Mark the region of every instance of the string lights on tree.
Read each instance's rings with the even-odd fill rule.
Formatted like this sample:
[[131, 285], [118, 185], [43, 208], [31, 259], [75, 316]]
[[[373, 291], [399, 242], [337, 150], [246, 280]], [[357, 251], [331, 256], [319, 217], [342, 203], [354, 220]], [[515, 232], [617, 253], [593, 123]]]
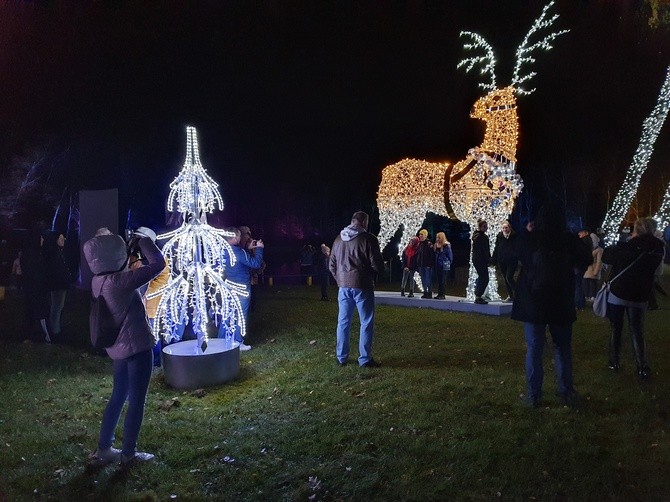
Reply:
[[168, 284], [147, 297], [160, 297], [154, 329], [154, 337], [162, 336], [166, 342], [179, 341], [183, 332], [177, 326], [190, 323], [197, 337], [199, 349], [204, 352], [207, 347], [208, 332], [214, 323], [223, 323], [225, 336], [232, 342], [236, 324], [241, 326], [242, 337], [247, 333], [239, 297], [247, 295], [244, 286], [224, 279], [226, 266], [235, 264], [234, 252], [226, 240], [234, 234], [207, 225], [207, 215], [216, 209], [223, 210], [223, 203], [217, 185], [207, 173], [200, 162], [196, 129], [187, 126], [187, 144], [186, 157], [182, 170], [171, 184], [167, 204], [169, 210], [175, 210], [182, 215], [182, 222], [179, 228], [158, 236], [159, 240], [167, 240], [163, 247], [163, 254], [171, 273]]
[[654, 219], [657, 223], [658, 229], [663, 230], [670, 224], [670, 184], [669, 184], [664, 195], [660, 208], [654, 216]]
[[[619, 228], [625, 217], [638, 190], [641, 178], [646, 169], [652, 154], [655, 142], [666, 119], [670, 108], [670, 67], [667, 68], [664, 82], [662, 86], [655, 106], [650, 115], [645, 119], [642, 129], [642, 135], [638, 146], [620, 189], [606, 215], [602, 225], [605, 236], [605, 245], [614, 244], [618, 239]], [[666, 192], [662, 208], [667, 206], [666, 202], [668, 197]]]
[[[491, 232], [497, 233], [513, 209], [515, 201], [523, 188], [523, 182], [516, 171], [516, 151], [518, 143], [518, 120], [516, 96], [531, 94], [536, 89], [526, 90], [519, 85], [533, 78], [535, 71], [522, 75], [521, 71], [536, 60], [531, 54], [539, 50], [549, 50], [553, 40], [569, 30], [554, 31], [535, 43], [531, 41], [533, 35], [551, 26], [559, 16], [546, 17], [554, 1], [545, 6], [516, 52], [517, 59], [511, 86], [498, 88], [496, 84], [495, 67], [496, 63], [492, 47], [481, 35], [466, 30], [460, 34], [471, 41], [463, 45], [466, 50], [482, 53], [463, 59], [457, 66], [469, 71], [481, 65], [480, 75], [485, 79], [478, 85], [489, 92], [474, 104], [470, 117], [482, 120], [487, 124], [482, 144], [469, 150], [465, 158], [453, 165], [408, 159], [386, 167], [383, 171], [377, 199], [381, 223], [380, 242], [384, 246], [402, 225], [404, 232], [417, 232], [428, 211], [438, 214], [446, 214], [467, 223], [475, 230], [478, 219], [487, 220]], [[495, 270], [492, 266], [489, 270], [488, 296], [494, 300], [499, 300]], [[470, 260], [469, 284], [466, 293], [467, 299], [474, 299], [475, 270]], [[491, 239], [491, 247], [495, 246], [495, 239]]]

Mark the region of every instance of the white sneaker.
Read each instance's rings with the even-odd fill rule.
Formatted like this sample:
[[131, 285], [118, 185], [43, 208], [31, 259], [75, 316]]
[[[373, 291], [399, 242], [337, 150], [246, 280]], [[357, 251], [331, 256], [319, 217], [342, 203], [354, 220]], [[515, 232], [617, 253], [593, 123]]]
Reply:
[[242, 351], [247, 351], [251, 350], [252, 347], [249, 345], [247, 345], [242, 342], [240, 342], [239, 346], [239, 350]]
[[124, 454], [121, 455], [120, 460], [121, 465], [126, 466], [138, 462], [144, 462], [153, 460], [155, 457], [155, 455], [150, 453], [144, 452], [138, 452], [131, 456], [127, 456]]
[[98, 466], [103, 466], [107, 465], [111, 463], [119, 462], [121, 459], [121, 450], [111, 447], [105, 450], [96, 449], [96, 451], [89, 455], [89, 461], [91, 465]]

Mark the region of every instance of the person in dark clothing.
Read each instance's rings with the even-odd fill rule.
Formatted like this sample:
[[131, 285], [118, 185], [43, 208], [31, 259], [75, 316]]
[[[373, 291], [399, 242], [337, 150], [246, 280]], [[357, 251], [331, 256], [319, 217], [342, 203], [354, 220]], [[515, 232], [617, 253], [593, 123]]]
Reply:
[[320, 252], [318, 261], [319, 267], [319, 272], [321, 291], [321, 301], [328, 301], [329, 299], [328, 295], [330, 272], [328, 268], [328, 264], [330, 256], [330, 248], [323, 242], [320, 247]]
[[545, 342], [545, 332], [548, 325], [552, 337], [558, 393], [567, 405], [575, 404], [576, 393], [573, 383], [571, 338], [572, 334], [572, 325], [576, 319], [574, 299], [574, 267], [588, 266], [591, 261], [591, 253], [579, 241], [576, 235], [566, 231], [565, 220], [562, 211], [554, 206], [542, 206], [535, 220], [535, 230], [520, 235], [517, 242], [517, 257], [522, 264], [513, 305], [512, 319], [524, 322], [524, 333], [527, 349], [525, 366], [526, 370], [527, 391], [525, 402], [528, 406], [537, 407], [541, 404], [543, 376], [543, 353]]
[[49, 331], [54, 340], [58, 340], [61, 335], [61, 318], [65, 303], [67, 292], [71, 285], [72, 281], [70, 270], [64, 256], [65, 236], [61, 233], [51, 231], [46, 234], [43, 248], [47, 274], [47, 287], [50, 293], [50, 310], [48, 326]]
[[[575, 289], [574, 293], [575, 299], [575, 305], [578, 311], [584, 309], [586, 300], [583, 284], [583, 277], [588, 268], [588, 265], [581, 267], [575, 267], [574, 271], [575, 279]], [[581, 229], [577, 235], [583, 246], [591, 252], [593, 249], [589, 231], [586, 229]]]
[[20, 265], [23, 277], [23, 284], [27, 323], [28, 328], [26, 333], [29, 338], [33, 336], [35, 322], [39, 323], [40, 329], [46, 343], [52, 343], [47, 326], [47, 320], [49, 313], [49, 292], [47, 284], [47, 268], [43, 252], [43, 245], [44, 239], [40, 228], [36, 227], [28, 233], [24, 247], [21, 254]]
[[475, 286], [475, 298], [474, 303], [481, 304], [487, 304], [488, 302], [482, 298], [485, 292], [489, 282], [489, 275], [488, 266], [491, 261], [490, 244], [489, 238], [486, 233], [488, 229], [487, 221], [482, 220], [478, 220], [477, 225], [478, 230], [473, 233], [472, 240], [472, 263], [478, 275]]
[[651, 376], [647, 360], [647, 353], [643, 330], [643, 323], [650, 292], [653, 286], [654, 274], [663, 257], [663, 242], [654, 236], [656, 224], [652, 218], [641, 218], [634, 223], [634, 230], [630, 239], [608, 247], [604, 250], [602, 261], [612, 266], [610, 277], [615, 277], [623, 271], [622, 275], [612, 282], [608, 296], [607, 315], [610, 321], [611, 333], [609, 347], [609, 368], [615, 371], [620, 370], [620, 353], [624, 316], [628, 317], [628, 321], [637, 368], [638, 377], [645, 381]]
[[432, 283], [433, 269], [435, 262], [435, 257], [433, 245], [429, 239], [428, 241], [428, 231], [425, 229], [421, 229], [418, 234], [419, 242], [419, 246], [415, 255], [416, 264], [421, 280], [424, 293], [420, 298], [428, 299], [432, 299]]
[[508, 295], [505, 301], [509, 301], [513, 300], [516, 286], [515, 279], [515, 275], [518, 265], [518, 261], [516, 255], [516, 243], [517, 235], [512, 228], [508, 220], [503, 223], [501, 232], [497, 234], [492, 260], [497, 266], [504, 280]]

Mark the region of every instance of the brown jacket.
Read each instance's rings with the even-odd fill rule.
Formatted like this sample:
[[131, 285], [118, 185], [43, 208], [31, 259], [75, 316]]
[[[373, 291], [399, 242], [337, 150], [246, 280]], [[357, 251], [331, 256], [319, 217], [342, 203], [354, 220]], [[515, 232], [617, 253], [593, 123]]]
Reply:
[[344, 228], [336, 239], [332, 247], [329, 263], [329, 269], [340, 288], [374, 289], [375, 280], [378, 274], [384, 272], [384, 263], [377, 238], [360, 226], [352, 224]]

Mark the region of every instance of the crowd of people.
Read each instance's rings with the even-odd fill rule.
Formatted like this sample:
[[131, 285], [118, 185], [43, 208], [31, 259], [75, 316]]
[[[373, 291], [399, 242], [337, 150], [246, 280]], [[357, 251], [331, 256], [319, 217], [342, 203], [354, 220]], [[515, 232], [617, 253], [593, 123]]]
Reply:
[[[513, 302], [511, 318], [522, 322], [526, 349], [526, 406], [535, 407], [542, 405], [543, 357], [547, 329], [551, 335], [558, 395], [567, 405], [574, 405], [579, 397], [573, 385], [572, 328], [579, 310], [592, 300], [601, 282], [616, 276], [607, 299], [610, 337], [607, 367], [616, 372], [620, 369], [624, 319], [628, 320], [637, 374], [643, 382], [651, 377], [643, 329], [645, 313], [651, 306], [662, 265], [664, 245], [652, 218], [639, 218], [624, 239], [604, 249], [599, 235], [583, 230], [575, 234], [567, 231], [563, 213], [555, 207], [544, 206], [522, 232], [515, 233], [509, 222], [504, 222], [491, 252], [487, 222], [480, 219], [472, 238], [472, 261], [477, 274], [474, 303], [486, 304], [485, 294], [489, 279], [489, 266], [495, 265], [503, 279], [508, 301]], [[151, 453], [136, 451], [152, 369], [160, 360], [160, 342], [157, 347], [151, 330], [156, 320], [156, 298], [147, 301], [146, 295], [161, 289], [169, 280], [170, 268], [155, 243], [156, 233], [142, 226], [133, 233], [128, 242], [104, 228], [83, 245], [85, 258], [94, 276], [91, 283], [93, 297], [104, 297], [121, 331], [115, 343], [105, 351], [113, 361], [113, 392], [103, 414], [97, 448], [90, 460], [99, 466], [118, 461], [125, 464], [154, 458]], [[336, 332], [336, 358], [338, 366], [346, 366], [350, 358], [350, 331], [355, 310], [361, 320], [357, 364], [371, 369], [382, 365], [373, 355], [375, 312], [375, 284], [385, 265], [377, 238], [368, 231], [369, 215], [357, 210], [331, 246], [305, 250], [305, 261], [318, 268], [322, 300], [327, 300], [331, 276], [338, 285], [338, 312]], [[62, 310], [72, 278], [63, 253], [65, 238], [61, 232], [31, 231], [13, 269], [24, 291], [27, 317], [48, 343], [60, 335]], [[422, 227], [408, 242], [402, 253], [403, 272], [400, 295], [414, 296], [415, 273], [420, 276], [424, 298], [432, 298], [433, 278], [437, 284], [436, 299], [445, 299], [446, 282], [454, 261], [453, 250], [444, 232], [438, 232], [431, 243], [428, 230]], [[245, 289], [240, 297], [243, 319], [246, 324], [254, 301], [254, 287], [264, 267], [264, 241], [254, 239], [248, 226], [226, 228], [236, 263], [226, 269], [226, 277]], [[114, 449], [114, 432], [127, 401], [122, 449]], [[242, 351], [251, 350], [238, 329], [233, 335]]]
[[[494, 265], [503, 278], [507, 296], [503, 301], [513, 301], [511, 318], [524, 323], [524, 335], [527, 349], [526, 360], [527, 393], [524, 398], [526, 404], [532, 407], [540, 406], [542, 394], [545, 330], [549, 330], [553, 344], [558, 394], [567, 404], [573, 405], [577, 397], [573, 384], [571, 337], [577, 312], [593, 301], [601, 284], [618, 275], [620, 279], [612, 283], [608, 298], [607, 315], [610, 325], [610, 334], [608, 368], [619, 372], [621, 346], [624, 318], [628, 320], [637, 374], [643, 382], [650, 377], [643, 327], [645, 311], [658, 308], [655, 291], [664, 292], [658, 281], [663, 268], [664, 242], [653, 218], [640, 218], [634, 223], [633, 232], [622, 232], [618, 243], [603, 249], [601, 236], [584, 228], [575, 234], [568, 232], [564, 215], [560, 210], [546, 206], [539, 211], [537, 217], [519, 234], [514, 232], [509, 222], [505, 221], [498, 236], [491, 256], [487, 221], [479, 220], [472, 238], [472, 262], [477, 274], [474, 304], [488, 304], [485, 295], [489, 280], [488, 267]], [[416, 257], [421, 244], [437, 253], [438, 246], [430, 243], [426, 230], [422, 229], [409, 242], [403, 252], [403, 277], [401, 285], [401, 296], [408, 289], [412, 297], [414, 284], [411, 278], [418, 267]], [[430, 298], [430, 273], [423, 271], [420, 276], [426, 292], [422, 298]], [[439, 270], [439, 263], [435, 258], [434, 267]], [[444, 298], [441, 292], [434, 298]]]

